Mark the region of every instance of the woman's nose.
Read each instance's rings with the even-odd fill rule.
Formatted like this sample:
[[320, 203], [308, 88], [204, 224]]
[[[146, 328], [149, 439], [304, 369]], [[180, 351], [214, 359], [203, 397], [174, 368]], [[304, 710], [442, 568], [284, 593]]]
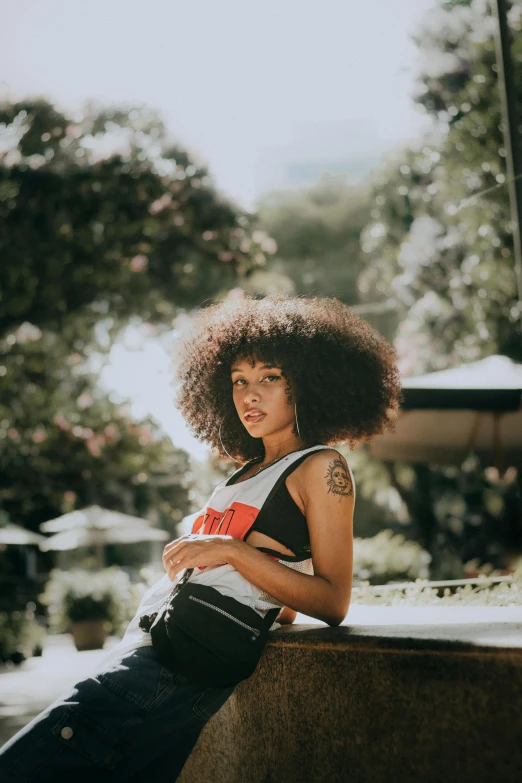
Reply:
[[245, 395], [245, 400], [246, 402], [250, 402], [259, 400], [261, 395], [259, 391], [255, 386], [251, 385]]

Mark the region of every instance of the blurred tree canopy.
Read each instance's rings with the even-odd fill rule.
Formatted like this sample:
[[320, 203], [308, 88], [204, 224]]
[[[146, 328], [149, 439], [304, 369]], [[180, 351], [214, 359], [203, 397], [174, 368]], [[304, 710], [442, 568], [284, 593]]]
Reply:
[[263, 265], [275, 244], [261, 230], [252, 235], [248, 216], [217, 193], [205, 168], [197, 165], [186, 151], [170, 140], [159, 116], [145, 109], [106, 109], [89, 106], [77, 116], [68, 117], [43, 99], [0, 105], [0, 504], [13, 520], [35, 530], [40, 522], [92, 502], [151, 517], [174, 534], [177, 522], [192, 509], [188, 454], [172, 445], [152, 421], [133, 422], [127, 411], [99, 389], [94, 360], [108, 350], [119, 332], [131, 321], [155, 329], [171, 330], [177, 314], [225, 293], [247, 270]]
[[[17, 340], [10, 346], [8, 372], [0, 380], [5, 390], [0, 399], [0, 505], [14, 521], [33, 530], [42, 522], [67, 511], [93, 503], [148, 517], [174, 534], [178, 521], [191, 510], [189, 458], [185, 451], [173, 447], [152, 420], [134, 422], [125, 406], [115, 404], [108, 395], [97, 387], [96, 378], [86, 365], [85, 355], [67, 350], [59, 334], [22, 325], [15, 334]], [[166, 471], [177, 480], [164, 485], [159, 480]]]
[[[368, 262], [359, 280], [362, 296], [377, 289], [383, 295], [392, 290], [403, 315], [396, 341], [405, 374], [416, 374], [479, 358], [495, 352], [522, 359], [522, 343], [515, 273], [506, 174], [495, 58], [494, 33], [495, 21], [488, 3], [474, 0], [467, 2], [443, 2], [426, 17], [415, 39], [423, 59], [416, 99], [434, 118], [433, 129], [411, 147], [393, 153], [372, 176], [372, 194], [376, 207], [372, 220], [364, 229], [362, 246]], [[522, 110], [522, 39], [520, 35], [522, 4], [517, 0], [510, 15], [513, 34], [513, 58], [519, 102]]]
[[159, 117], [143, 108], [129, 111], [87, 108], [81, 116], [70, 119], [43, 100], [0, 105], [0, 334], [26, 320], [42, 328], [60, 329], [72, 314], [79, 314], [91, 324], [107, 312], [116, 321], [136, 315], [156, 323], [170, 323], [178, 307], [189, 308], [199, 305], [204, 299], [227, 291], [239, 275], [266, 262], [262, 235], [257, 243], [249, 233], [249, 218], [217, 193], [205, 168], [196, 164], [184, 150], [170, 140]]
[[[494, 39], [496, 19], [492, 16], [490, 4], [482, 0], [442, 1], [426, 15], [415, 39], [422, 59], [415, 101], [434, 118], [432, 128], [416, 142], [389, 154], [371, 174], [372, 219], [362, 231], [362, 251], [366, 264], [357, 282], [362, 300], [395, 296], [401, 321], [394, 340], [404, 375], [420, 374], [498, 353], [522, 360], [522, 344], [505, 165]], [[520, 515], [521, 465], [518, 472], [518, 486], [487, 477], [479, 464], [472, 459], [469, 466], [460, 468], [392, 463], [386, 465], [391, 483], [406, 505], [418, 537], [433, 555], [432, 576], [456, 576], [454, 554], [463, 562], [476, 557], [500, 567], [506, 554], [522, 545]], [[520, 112], [522, 99], [522, 2], [516, 0], [511, 6], [512, 54]]]
[[315, 187], [296, 192], [288, 191], [271, 191], [261, 197], [257, 214], [258, 225], [276, 241], [277, 251], [266, 272], [252, 270], [244, 287], [267, 293], [278, 287], [297, 295], [336, 296], [350, 305], [359, 302], [357, 279], [363, 268], [360, 245], [361, 231], [370, 218], [369, 188], [363, 185], [350, 185], [343, 176], [325, 175]]

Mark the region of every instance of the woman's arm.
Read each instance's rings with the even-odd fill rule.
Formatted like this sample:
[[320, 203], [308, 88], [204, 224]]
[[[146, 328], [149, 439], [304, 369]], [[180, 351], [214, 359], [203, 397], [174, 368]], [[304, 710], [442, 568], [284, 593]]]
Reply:
[[[288, 567], [270, 559], [258, 550], [239, 540], [227, 542], [228, 549], [226, 561], [231, 564], [249, 581], [287, 607], [316, 618], [330, 625], [339, 625], [347, 614], [350, 594], [341, 594], [332, 582], [321, 575], [310, 575], [299, 573]], [[201, 557], [196, 559], [201, 563]]]
[[299, 491], [303, 501], [310, 537], [314, 575], [301, 574], [275, 561], [269, 559], [258, 550], [239, 540], [229, 541], [230, 551], [227, 562], [231, 563], [248, 580], [291, 609], [319, 619], [330, 625], [339, 625], [348, 613], [351, 595], [353, 567], [353, 528], [354, 490], [349, 469], [344, 458], [336, 450], [328, 449], [309, 457], [303, 464], [300, 473]]
[[291, 609], [288, 607], [284, 607], [281, 611], [277, 617], [275, 621], [281, 624], [291, 624], [295, 621], [296, 615], [296, 611]]

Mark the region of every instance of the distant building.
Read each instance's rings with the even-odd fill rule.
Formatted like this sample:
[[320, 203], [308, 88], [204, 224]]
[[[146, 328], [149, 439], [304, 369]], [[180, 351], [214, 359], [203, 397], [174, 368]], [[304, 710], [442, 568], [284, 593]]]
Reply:
[[312, 187], [319, 182], [322, 176], [327, 173], [333, 175], [345, 175], [349, 183], [356, 183], [362, 180], [377, 163], [379, 158], [377, 155], [341, 160], [327, 160], [323, 159], [296, 161], [289, 160], [281, 163], [278, 171], [274, 170], [274, 181], [272, 188], [278, 189], [293, 188], [305, 189]]
[[297, 125], [293, 130], [293, 137], [283, 143], [266, 147], [259, 159], [256, 188], [258, 194], [271, 190], [308, 188], [317, 184], [323, 174], [344, 175], [350, 183], [356, 183], [362, 180], [379, 161], [381, 153], [385, 150], [386, 146], [376, 133], [373, 127], [364, 123], [342, 121], [344, 122], [315, 122]]

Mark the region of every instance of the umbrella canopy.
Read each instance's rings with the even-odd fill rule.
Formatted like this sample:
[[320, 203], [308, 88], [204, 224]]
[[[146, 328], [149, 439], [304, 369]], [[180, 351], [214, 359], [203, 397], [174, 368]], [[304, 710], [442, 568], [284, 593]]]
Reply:
[[21, 546], [28, 545], [37, 545], [41, 542], [45, 541], [45, 537], [36, 533], [31, 532], [20, 526], [13, 524], [9, 524], [0, 527], [0, 545], [17, 545]]
[[386, 433], [376, 438], [370, 446], [371, 453], [381, 459], [460, 465], [470, 452], [474, 451], [485, 465], [494, 465], [502, 473], [502, 462], [512, 465], [522, 464], [522, 365], [504, 356], [494, 355], [485, 359], [456, 368], [403, 379], [404, 402], [397, 417], [395, 434]]
[[58, 533], [40, 543], [40, 549], [44, 551], [55, 550], [64, 551], [90, 546], [104, 546], [108, 544], [127, 544], [146, 541], [159, 541], [167, 540], [170, 536], [168, 532], [154, 528], [146, 526], [130, 528], [115, 527], [111, 529], [76, 528]]
[[87, 528], [104, 530], [116, 527], [137, 527], [142, 528], [151, 526], [151, 522], [146, 519], [103, 508], [97, 505], [91, 506], [68, 513], [40, 524], [40, 529], [47, 533], [56, 533], [67, 530]]

